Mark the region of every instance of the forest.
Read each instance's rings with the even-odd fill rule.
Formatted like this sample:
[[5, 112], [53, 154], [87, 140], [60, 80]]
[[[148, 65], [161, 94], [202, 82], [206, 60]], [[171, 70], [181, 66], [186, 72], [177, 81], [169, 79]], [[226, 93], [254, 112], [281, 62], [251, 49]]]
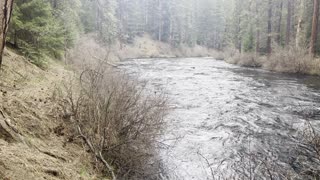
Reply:
[[262, 179], [320, 179], [320, 45], [319, 0], [0, 0], [0, 179], [73, 179], [125, 179], [169, 180], [174, 179]]
[[168, 43], [174, 47], [184, 45], [191, 46], [200, 45], [220, 51], [225, 51], [229, 49], [235, 49], [241, 53], [247, 53], [254, 52], [260, 55], [272, 54], [274, 48], [278, 49], [287, 47], [308, 48], [308, 52], [314, 56], [319, 52], [318, 37], [319, 1], [287, 0], [247, 0], [243, 1], [235, 0], [186, 0], [180, 1], [170, 0], [97, 0], [93, 1], [83, 0], [71, 0], [67, 1], [51, 0], [32, 0], [28, 1], [15, 0], [11, 22], [8, 24], [11, 13], [10, 1], [5, 1], [8, 8], [4, 17], [2, 34], [7, 36], [7, 43], [16, 48], [36, 63], [43, 61], [43, 55], [61, 59], [64, 53], [73, 46], [77, 39], [83, 34], [94, 32], [98, 34], [101, 42], [109, 45], [117, 41], [125, 44], [134, 41], [135, 36], [141, 36], [146, 33], [156, 40]]

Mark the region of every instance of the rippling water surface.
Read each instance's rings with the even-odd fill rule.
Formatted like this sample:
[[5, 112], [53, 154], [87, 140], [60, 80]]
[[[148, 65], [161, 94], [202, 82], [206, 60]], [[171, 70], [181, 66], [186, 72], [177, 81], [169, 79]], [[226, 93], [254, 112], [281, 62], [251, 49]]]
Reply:
[[151, 84], [150, 88], [163, 88], [170, 98], [170, 105], [173, 109], [167, 118], [168, 126], [165, 133], [164, 142], [172, 147], [159, 151], [168, 172], [168, 179], [207, 179], [212, 176], [211, 167], [214, 174], [228, 174], [233, 164], [242, 152], [249, 152], [258, 151], [271, 154], [278, 162], [289, 165], [284, 167], [292, 168], [293, 157], [291, 151], [296, 145], [295, 141], [298, 134], [305, 125], [306, 119], [305, 113], [312, 112], [308, 120], [317, 122], [320, 118], [319, 108], [320, 96], [319, 90], [320, 81], [317, 77], [295, 76], [238, 67], [208, 58], [189, 58], [185, 59], [154, 59], [132, 60], [122, 62], [121, 67], [127, 70], [131, 76], [139, 75], [141, 79], [146, 80]]

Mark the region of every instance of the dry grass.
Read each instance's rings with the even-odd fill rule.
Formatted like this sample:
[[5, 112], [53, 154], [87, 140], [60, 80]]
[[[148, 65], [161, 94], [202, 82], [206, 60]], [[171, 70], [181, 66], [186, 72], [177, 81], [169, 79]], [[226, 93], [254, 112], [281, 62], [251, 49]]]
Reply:
[[[66, 70], [59, 63], [50, 62], [50, 68], [44, 71], [27, 61], [27, 59], [17, 54], [10, 50], [7, 50], [4, 57], [4, 63], [0, 73], [0, 126], [8, 128], [10, 133], [18, 136], [17, 140], [13, 141], [2, 136], [5, 132], [1, 127], [0, 138], [0, 179], [19, 179], [32, 180], [41, 178], [44, 179], [96, 179], [97, 175], [90, 164], [90, 154], [86, 152], [78, 145], [71, 143], [66, 143], [64, 133], [57, 133], [56, 129], [60, 128], [63, 132], [63, 120], [60, 116], [58, 102], [53, 98], [52, 93], [62, 80], [73, 73]], [[83, 170], [82, 174], [78, 173]]]
[[[223, 57], [223, 53], [218, 51], [197, 45], [193, 47], [189, 47], [188, 45], [182, 44], [177, 47], [173, 47], [169, 44], [164, 42], [160, 42], [147, 35], [139, 36], [135, 37], [134, 41], [130, 44], [121, 44], [117, 42], [109, 47], [103, 47], [95, 41], [95, 34], [90, 34], [81, 38], [78, 42], [75, 48], [70, 52], [68, 57], [69, 63], [84, 64], [91, 64], [91, 60], [93, 55], [99, 57], [105, 57], [107, 53], [110, 61], [111, 62], [117, 62], [121, 60], [127, 59], [142, 58], [164, 58], [187, 57], [213, 57], [222, 61]], [[94, 54], [98, 52], [98, 55]]]
[[100, 44], [95, 40], [96, 36], [93, 34], [89, 34], [79, 39], [75, 47], [69, 51], [68, 50], [67, 57], [65, 60], [66, 62], [64, 63], [71, 65], [72, 68], [77, 71], [82, 71], [82, 70], [87, 68], [88, 67], [92, 67], [90, 68], [97, 66], [97, 61], [110, 61], [110, 63], [115, 63], [119, 61], [119, 58], [112, 52], [114, 51], [113, 47], [103, 46]]
[[306, 47], [302, 48], [298, 48], [294, 46], [291, 46], [284, 48], [276, 46], [272, 49], [274, 49], [272, 53], [269, 57], [263, 64], [263, 68], [270, 70], [279, 72], [292, 73], [309, 74], [312, 72], [313, 68], [313, 64], [314, 60], [312, 56], [308, 53], [308, 49]]
[[313, 75], [320, 75], [320, 59], [313, 58], [309, 53], [307, 47], [300, 47], [298, 48], [294, 46], [289, 46], [284, 48], [273, 44], [273, 53], [269, 56], [257, 56], [257, 54], [248, 52], [246, 53], [240, 53], [234, 48], [227, 48], [224, 52], [224, 58], [226, 62], [246, 67], [261, 67], [264, 69], [272, 71], [288, 73], [308, 74]]
[[137, 58], [154, 58], [175, 57], [205, 57], [212, 56], [218, 54], [215, 50], [209, 49], [208, 48], [196, 45], [194, 47], [190, 47], [184, 44], [181, 44], [177, 47], [172, 47], [170, 44], [153, 40], [149, 35], [145, 35], [141, 37], [136, 37], [133, 43], [134, 44], [124, 45], [121, 50], [119, 44], [115, 45], [113, 48], [114, 51], [120, 59]]
[[116, 176], [121, 179], [148, 178], [155, 178], [160, 172], [160, 167], [161, 163], [155, 158], [155, 141], [161, 134], [164, 124], [163, 119], [167, 112], [166, 97], [161, 93], [148, 92], [145, 88], [146, 84], [140, 82], [127, 77], [126, 75], [112, 70], [106, 70], [105, 65], [100, 65], [99, 68], [91, 69], [85, 69], [81, 74], [78, 85], [75, 89], [69, 85], [67, 87], [67, 96], [64, 103], [66, 104], [65, 117], [70, 118], [70, 125], [73, 136], [78, 136], [82, 138], [97, 161], [104, 165], [103, 171], [104, 171], [115, 179]]
[[256, 55], [258, 54], [252, 53], [239, 53], [238, 51], [234, 50], [229, 50], [225, 52], [225, 61], [229, 63], [239, 65], [245, 67], [261, 67], [262, 65], [262, 63], [260, 57]]

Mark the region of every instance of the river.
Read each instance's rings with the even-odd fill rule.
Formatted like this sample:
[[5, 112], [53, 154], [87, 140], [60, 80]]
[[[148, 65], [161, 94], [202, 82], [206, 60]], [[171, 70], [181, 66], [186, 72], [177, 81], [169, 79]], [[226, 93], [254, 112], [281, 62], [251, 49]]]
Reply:
[[[140, 79], [148, 81], [151, 89], [155, 91], [161, 89], [167, 93], [170, 99], [170, 106], [172, 110], [166, 119], [167, 126], [163, 140], [169, 147], [159, 150], [159, 155], [162, 159], [168, 173], [162, 176], [168, 179], [197, 179], [202, 180], [216, 178], [228, 178], [260, 179], [267, 178], [279, 179], [287, 173], [293, 175], [299, 174], [303, 169], [297, 143], [305, 131], [309, 121], [314, 127], [319, 127], [320, 113], [320, 81], [319, 77], [290, 75], [270, 72], [262, 70], [239, 67], [209, 58], [187, 58], [185, 59], [144, 59], [128, 60], [121, 63], [121, 68], [126, 69], [130, 76], [139, 76]], [[301, 158], [309, 158], [308, 154]], [[298, 179], [302, 178], [297, 175]]]

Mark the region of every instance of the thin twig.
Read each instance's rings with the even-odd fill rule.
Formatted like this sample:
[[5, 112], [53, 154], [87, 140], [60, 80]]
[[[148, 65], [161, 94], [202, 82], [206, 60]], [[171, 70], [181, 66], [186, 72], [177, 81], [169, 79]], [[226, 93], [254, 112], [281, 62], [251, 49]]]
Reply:
[[102, 155], [101, 151], [97, 152], [96, 151], [91, 142], [82, 132], [82, 131], [79, 125], [78, 126], [78, 131], [80, 135], [89, 147], [91, 151], [95, 154], [96, 158], [97, 158], [107, 167], [109, 172], [111, 173], [112, 177], [113, 180], [116, 180], [117, 179], [113, 170], [113, 169], [104, 158]]

